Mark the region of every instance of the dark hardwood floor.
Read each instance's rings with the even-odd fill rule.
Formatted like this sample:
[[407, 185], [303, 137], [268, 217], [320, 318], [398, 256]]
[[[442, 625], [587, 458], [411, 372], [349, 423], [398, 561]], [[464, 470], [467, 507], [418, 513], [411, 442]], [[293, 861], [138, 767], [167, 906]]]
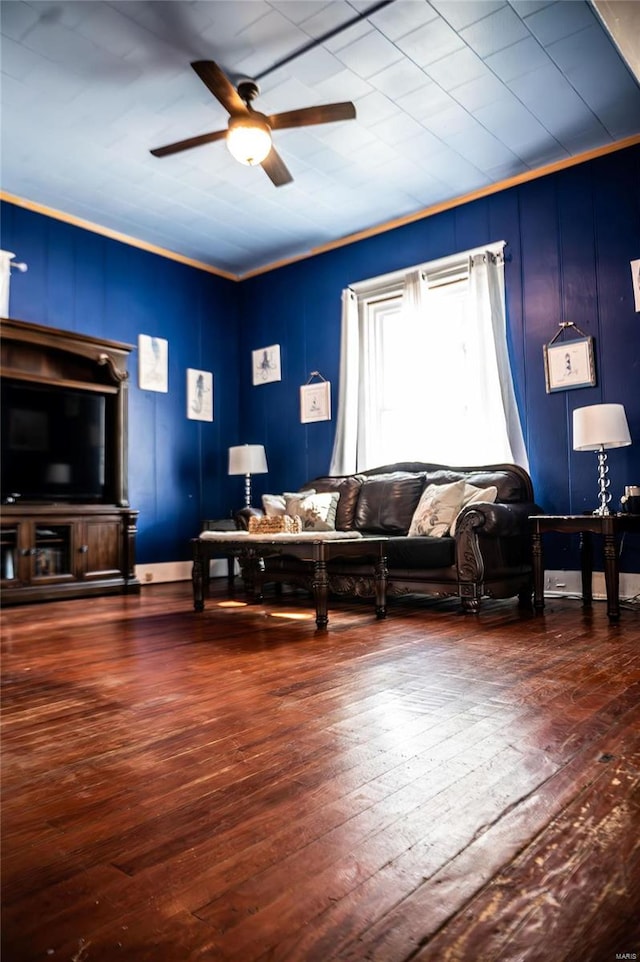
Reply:
[[478, 616], [461, 616], [455, 601], [393, 600], [386, 621], [375, 621], [371, 603], [332, 604], [328, 632], [318, 632], [307, 596], [293, 593], [252, 606], [224, 606], [226, 580], [216, 581], [205, 612], [193, 613], [189, 583], [147, 587], [140, 596], [101, 598], [12, 608], [2, 612], [3, 729], [2, 962], [35, 960], [193, 962], [603, 962], [640, 957], [640, 614], [624, 609], [619, 625], [609, 625], [603, 602], [587, 612], [578, 601], [551, 601], [541, 617], [519, 610], [514, 601], [486, 603]]

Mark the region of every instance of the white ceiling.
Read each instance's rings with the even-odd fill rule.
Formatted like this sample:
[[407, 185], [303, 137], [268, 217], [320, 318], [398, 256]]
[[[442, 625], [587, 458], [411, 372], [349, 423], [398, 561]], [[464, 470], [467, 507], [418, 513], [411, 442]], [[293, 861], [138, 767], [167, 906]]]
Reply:
[[[640, 86], [629, 65], [637, 67], [640, 4], [602, 0], [595, 6], [585, 0], [392, 0], [197, 0], [138, 2], [3, 0], [0, 5], [2, 85], [1, 187], [6, 193], [176, 253], [234, 275], [242, 275], [384, 223], [637, 134], [640, 130]], [[353, 100], [357, 120], [273, 133], [275, 145], [294, 177], [294, 183], [276, 189], [261, 169], [244, 167], [232, 159], [223, 141], [158, 160], [148, 149], [226, 126], [227, 114], [189, 66], [194, 59], [214, 59], [233, 79], [259, 78], [261, 94], [254, 106], [268, 114], [331, 101]], [[600, 18], [618, 35], [615, 44]]]

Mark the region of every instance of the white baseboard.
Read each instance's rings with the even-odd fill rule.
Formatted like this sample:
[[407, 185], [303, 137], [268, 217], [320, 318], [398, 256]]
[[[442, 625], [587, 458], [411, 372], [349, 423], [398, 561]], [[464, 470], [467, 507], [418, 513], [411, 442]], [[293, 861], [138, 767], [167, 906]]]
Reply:
[[[136, 566], [136, 576], [142, 585], [191, 580], [192, 561], [181, 561]], [[545, 597], [566, 597], [581, 596], [581, 575], [580, 571], [546, 570], [545, 575]], [[629, 599], [640, 595], [640, 574], [621, 572], [620, 577], [620, 585], [619, 594], [621, 599]], [[593, 573], [593, 600], [606, 600], [606, 591], [603, 571]], [[210, 559], [210, 577], [227, 577], [227, 561], [223, 559]], [[236, 561], [236, 574], [238, 569]]]
[[[172, 562], [143, 565], [137, 565], [135, 569], [136, 576], [142, 585], [183, 581], [191, 581], [192, 567], [192, 561], [183, 561], [181, 562]], [[227, 577], [227, 561], [223, 559], [210, 559], [210, 577]]]
[[[554, 597], [581, 596], [581, 571], [546, 570], [544, 586], [545, 590], [545, 596]], [[640, 574], [620, 572], [619, 599], [630, 599], [640, 595]], [[606, 600], [606, 593], [604, 573], [595, 571], [592, 578], [592, 590], [594, 600]]]

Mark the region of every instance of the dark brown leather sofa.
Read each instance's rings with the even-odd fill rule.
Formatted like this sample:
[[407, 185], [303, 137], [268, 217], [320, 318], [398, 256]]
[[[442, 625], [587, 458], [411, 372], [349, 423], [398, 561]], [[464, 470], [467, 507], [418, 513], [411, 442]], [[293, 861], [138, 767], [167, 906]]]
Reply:
[[[459, 596], [464, 611], [478, 611], [482, 597], [503, 598], [518, 596], [521, 603], [530, 605], [532, 592], [532, 574], [528, 517], [541, 511], [535, 503], [531, 479], [523, 468], [511, 463], [476, 467], [454, 467], [418, 462], [402, 462], [347, 476], [324, 476], [307, 481], [300, 490], [339, 493], [335, 529], [360, 532], [364, 536], [387, 536], [388, 595], [422, 594], [444, 596]], [[423, 491], [428, 484], [444, 485], [461, 480], [480, 488], [497, 487], [496, 503], [475, 502], [463, 508], [457, 519], [454, 537], [408, 536], [410, 524]], [[369, 597], [375, 594], [371, 566], [338, 558], [328, 564], [329, 590], [335, 593]], [[310, 575], [293, 558], [285, 555], [265, 558], [260, 583], [287, 583], [310, 588]], [[252, 508], [240, 513], [238, 524], [246, 527], [248, 513], [262, 513]]]

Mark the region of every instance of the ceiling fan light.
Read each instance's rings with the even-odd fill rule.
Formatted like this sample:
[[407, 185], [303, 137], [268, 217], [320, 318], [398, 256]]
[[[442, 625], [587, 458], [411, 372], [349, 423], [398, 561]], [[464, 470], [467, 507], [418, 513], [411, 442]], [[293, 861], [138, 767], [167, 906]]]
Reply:
[[233, 118], [229, 123], [229, 128], [226, 139], [227, 147], [234, 158], [245, 165], [252, 166], [261, 164], [268, 155], [272, 145], [271, 133], [267, 124], [257, 118]]

